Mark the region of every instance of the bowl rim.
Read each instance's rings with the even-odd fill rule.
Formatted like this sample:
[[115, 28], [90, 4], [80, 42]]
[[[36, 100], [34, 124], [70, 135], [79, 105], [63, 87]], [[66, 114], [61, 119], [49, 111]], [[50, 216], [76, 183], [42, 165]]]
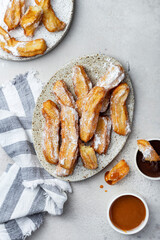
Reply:
[[[135, 159], [135, 164], [136, 168], [140, 174], [146, 178], [151, 180], [156, 181], [160, 180], [160, 177], [152, 177], [148, 176], [141, 171], [138, 166], [137, 161], [137, 154], [139, 150], [138, 151], [138, 147], [136, 148]], [[148, 142], [156, 140], [160, 141], [160, 138], [153, 138], [151, 139], [147, 139], [147, 141], [150, 141]]]
[[[146, 202], [143, 198], [144, 197], [142, 197], [136, 193], [128, 192], [123, 193], [119, 194], [114, 197], [113, 197], [108, 206], [107, 213], [107, 219], [109, 223], [110, 226], [116, 231], [122, 234], [126, 235], [130, 235], [140, 232], [146, 225], [148, 221], [149, 217], [149, 210], [148, 206]], [[135, 228], [127, 231], [124, 231], [115, 226], [112, 222], [110, 218], [109, 213], [112, 203], [117, 199], [122, 196], [126, 196], [124, 195], [129, 195], [134, 196], [138, 198], [142, 201], [144, 205], [146, 210], [146, 214], [145, 218], [138, 227]]]

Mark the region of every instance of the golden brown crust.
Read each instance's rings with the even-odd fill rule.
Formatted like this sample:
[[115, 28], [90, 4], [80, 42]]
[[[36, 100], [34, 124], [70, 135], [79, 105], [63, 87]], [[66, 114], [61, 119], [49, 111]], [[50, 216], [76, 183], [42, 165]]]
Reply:
[[148, 141], [143, 139], [139, 139], [141, 140], [137, 140], [137, 143], [139, 151], [142, 152], [143, 155], [146, 161], [160, 161], [160, 157]]
[[55, 115], [60, 115], [56, 112], [58, 111], [59, 113], [59, 110], [56, 104], [56, 103], [51, 100], [47, 100], [46, 102], [43, 102], [43, 108], [46, 113], [49, 117], [54, 119]]
[[32, 57], [34, 56], [43, 54], [46, 50], [47, 48], [46, 43], [44, 39], [37, 39], [35, 40], [23, 42], [18, 42], [21, 43], [17, 48], [17, 50], [19, 54], [19, 56], [24, 57]]
[[97, 128], [95, 134], [94, 133], [93, 146], [94, 150], [99, 154], [104, 154], [106, 153], [110, 142], [111, 126], [111, 121], [109, 117], [105, 116], [106, 117], [99, 117]]
[[108, 184], [113, 185], [122, 179], [128, 174], [130, 169], [129, 168], [128, 164], [124, 161], [126, 160], [122, 160], [116, 164], [109, 172], [106, 172], [105, 176], [105, 180]]
[[43, 14], [42, 21], [46, 29], [50, 32], [62, 31], [65, 27], [66, 25], [62, 20], [61, 22], [57, 16], [56, 16], [54, 11], [53, 10], [51, 5], [50, 0], [35, 0], [36, 4], [42, 7], [43, 10]]
[[117, 87], [124, 78], [125, 76], [124, 70], [122, 66], [118, 64], [111, 64], [108, 68], [106, 72], [99, 80], [97, 84], [97, 86], [103, 87], [105, 88], [107, 92], [116, 87]]
[[8, 27], [8, 31], [15, 29], [19, 24], [20, 22], [21, 17], [23, 14], [24, 9], [25, 5], [25, 1], [23, 0], [10, 0], [10, 1], [7, 8], [6, 13], [5, 11], [4, 21]]
[[43, 103], [42, 113], [45, 119], [44, 138], [44, 142], [43, 151], [46, 161], [47, 161], [52, 164], [56, 164], [58, 163], [59, 153], [59, 136], [60, 120], [59, 111], [55, 103], [50, 100], [47, 100], [47, 101]]
[[0, 47], [5, 51], [19, 57], [32, 57], [37, 55], [42, 54], [45, 52], [47, 47], [45, 42], [44, 39], [38, 39], [30, 41], [18, 41], [14, 38], [11, 38], [9, 34], [1, 27], [0, 28], [0, 35], [2, 35], [4, 39], [4, 43], [3, 41], [0, 41]]
[[97, 159], [94, 149], [90, 146], [85, 146], [80, 140], [79, 144], [79, 148], [82, 161], [85, 168], [90, 169], [96, 169], [98, 166]]
[[25, 35], [28, 36], [32, 37], [42, 18], [43, 11], [41, 7], [37, 6], [29, 6], [28, 10], [25, 13], [22, 17], [20, 22], [21, 26], [24, 30]]
[[92, 138], [96, 130], [97, 125], [99, 116], [99, 113], [101, 109], [103, 100], [106, 92], [104, 88], [95, 86], [92, 90], [91, 90], [87, 96], [87, 100], [86, 101], [82, 112], [82, 116], [80, 120], [80, 137], [82, 141], [87, 142]]
[[88, 76], [85, 71], [84, 67], [80, 65], [75, 65], [73, 68], [73, 74], [72, 76], [73, 82], [75, 93], [77, 97], [78, 98], [82, 98], [86, 96], [88, 94], [92, 87], [92, 84]]
[[62, 167], [69, 170], [73, 167], [77, 158], [78, 150], [78, 137], [79, 139], [78, 130], [78, 114], [75, 109], [70, 107], [66, 106], [63, 105], [61, 109], [61, 131], [62, 143], [60, 149], [59, 158], [59, 162], [61, 166]]
[[85, 71], [84, 67], [80, 65], [75, 65], [73, 68], [73, 72], [72, 76], [73, 82], [75, 93], [77, 97], [76, 106], [77, 106], [77, 110], [79, 114], [80, 118], [81, 117], [83, 108], [85, 101], [85, 99], [87, 95], [92, 88], [92, 84], [88, 76]]
[[116, 88], [115, 88], [112, 94], [110, 103], [111, 117], [113, 130], [118, 134], [121, 135], [127, 135], [130, 131], [128, 116], [127, 108], [126, 104], [126, 100], [128, 96], [129, 92], [129, 85], [128, 87], [127, 83], [122, 83]]
[[66, 84], [63, 80], [60, 80], [58, 81], [54, 84], [53, 91], [56, 97], [58, 103], [62, 106], [62, 105], [75, 108], [75, 103], [74, 99], [72, 95], [69, 91]]

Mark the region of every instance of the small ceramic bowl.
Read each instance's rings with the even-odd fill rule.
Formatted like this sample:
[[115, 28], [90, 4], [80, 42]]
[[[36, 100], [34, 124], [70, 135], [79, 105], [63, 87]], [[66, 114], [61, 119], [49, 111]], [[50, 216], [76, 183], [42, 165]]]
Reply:
[[[120, 194], [113, 198], [109, 204], [107, 211], [107, 218], [110, 225], [114, 230], [122, 234], [127, 235], [131, 235], [137, 233], [143, 229], [146, 225], [148, 221], [149, 217], [149, 210], [147, 204], [143, 198], [138, 195], [134, 193], [122, 193], [124, 194]], [[110, 218], [110, 215], [109, 214], [112, 203], [117, 199], [122, 196], [126, 196], [124, 195], [129, 195], [134, 196], [140, 199], [143, 203], [145, 207], [146, 211], [146, 215], [144, 221], [137, 227], [133, 229], [126, 231], [124, 231], [115, 226], [112, 222]]]
[[[137, 147], [136, 153], [135, 160], [135, 162], [136, 168], [140, 174], [144, 176], [145, 178], [156, 181], [159, 180], [160, 180], [160, 177], [152, 177], [147, 175], [141, 171], [137, 163], [137, 155], [139, 151]], [[159, 141], [159, 146], [160, 144], [160, 139], [154, 138], [155, 139], [146, 140], [150, 142], [151, 140], [151, 142], [154, 141]]]

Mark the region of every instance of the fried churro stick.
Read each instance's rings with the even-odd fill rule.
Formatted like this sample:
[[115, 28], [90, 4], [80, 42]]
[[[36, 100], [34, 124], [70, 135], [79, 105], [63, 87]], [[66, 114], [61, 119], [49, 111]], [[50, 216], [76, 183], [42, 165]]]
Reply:
[[106, 153], [110, 142], [111, 128], [111, 122], [110, 118], [106, 116], [107, 117], [99, 117], [97, 128], [94, 136], [93, 143], [93, 147], [95, 151], [99, 154], [104, 154]]
[[72, 95], [69, 91], [66, 84], [63, 80], [60, 80], [58, 81], [54, 84], [53, 91], [56, 97], [58, 103], [62, 106], [62, 105], [75, 108], [75, 103], [74, 99]]
[[137, 140], [137, 143], [139, 151], [142, 152], [143, 155], [146, 161], [160, 161], [160, 157], [154, 149], [149, 142], [143, 139], [139, 139], [141, 140]]
[[105, 180], [109, 185], [113, 185], [125, 177], [129, 172], [129, 167], [127, 163], [126, 164], [125, 160], [122, 160], [116, 164], [109, 172], [106, 172], [105, 176]]
[[41, 7], [37, 6], [29, 6], [28, 10], [25, 13], [22, 17], [20, 23], [21, 26], [24, 30], [25, 35], [28, 36], [32, 37], [33, 36], [35, 31], [39, 25], [40, 22], [42, 18], [43, 11]]
[[96, 130], [99, 116], [99, 113], [101, 109], [103, 100], [105, 96], [106, 91], [105, 90], [103, 87], [98, 87], [96, 86], [88, 93], [86, 102], [85, 104], [82, 112], [82, 116], [80, 120], [80, 137], [82, 141], [87, 142], [92, 138]]
[[42, 113], [45, 119], [44, 139], [44, 147], [43, 151], [46, 161], [47, 161], [52, 164], [56, 164], [58, 163], [59, 151], [59, 136], [60, 120], [59, 111], [55, 103], [50, 100], [47, 100], [47, 101], [43, 103]]
[[6, 13], [5, 11], [4, 21], [8, 27], [8, 31], [15, 29], [19, 24], [20, 22], [20, 20], [23, 14], [24, 14], [25, 2], [24, 0], [10, 0], [7, 8]]
[[85, 146], [80, 140], [79, 144], [79, 148], [82, 161], [85, 168], [90, 169], [96, 169], [98, 166], [97, 159], [94, 149], [90, 146]]
[[60, 21], [58, 17], [56, 16], [54, 11], [53, 10], [51, 5], [50, 0], [35, 0], [36, 4], [42, 7], [43, 10], [43, 14], [42, 21], [46, 29], [50, 32], [62, 31], [65, 28], [66, 24], [64, 22]]
[[80, 65], [75, 65], [73, 68], [73, 72], [72, 76], [73, 82], [75, 93], [77, 97], [76, 106], [77, 106], [77, 110], [80, 117], [82, 114], [82, 110], [85, 102], [85, 98], [91, 89], [92, 88], [92, 84], [90, 80], [85, 71], [84, 67]]
[[109, 104], [110, 96], [110, 90], [114, 88], [119, 85], [122, 80], [123, 80], [125, 76], [123, 67], [117, 64], [111, 64], [108, 68], [106, 73], [100, 78], [97, 84], [97, 86], [104, 87], [106, 90], [106, 96], [103, 102], [103, 103], [102, 107], [101, 112], [105, 112], [107, 109]]
[[14, 56], [23, 57], [30, 57], [45, 53], [47, 47], [45, 42], [44, 39], [38, 39], [30, 41], [18, 41], [14, 38], [11, 38], [9, 34], [1, 27], [0, 28], [0, 35], [2, 35], [4, 39], [4, 41], [1, 41], [0, 39], [0, 47], [5, 51], [14, 55]]
[[78, 114], [76, 110], [74, 108], [62, 105], [61, 110], [61, 131], [62, 143], [60, 148], [59, 159], [60, 166], [66, 169], [71, 170], [74, 165], [77, 158], [78, 150], [78, 137], [79, 139], [78, 130]]
[[122, 135], [126, 135], [130, 132], [130, 128], [129, 124], [128, 115], [126, 104], [126, 100], [128, 96], [129, 92], [129, 85], [128, 87], [127, 83], [122, 83], [116, 88], [115, 88], [112, 94], [111, 99], [111, 103], [110, 101], [111, 107], [110, 105], [111, 115], [112, 125], [113, 129], [117, 134]]
[[73, 74], [72, 76], [73, 82], [75, 93], [77, 97], [78, 98], [82, 98], [86, 96], [88, 94], [92, 87], [92, 84], [90, 80], [85, 71], [84, 67], [80, 65], [75, 65], [73, 68]]

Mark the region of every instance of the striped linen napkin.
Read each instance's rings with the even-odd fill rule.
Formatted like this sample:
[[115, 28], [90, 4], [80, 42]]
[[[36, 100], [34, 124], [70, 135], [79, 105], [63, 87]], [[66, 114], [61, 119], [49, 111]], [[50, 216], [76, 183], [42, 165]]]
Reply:
[[69, 183], [54, 178], [45, 171], [40, 164], [37, 158], [33, 145], [31, 130], [32, 124], [32, 115], [36, 100], [42, 89], [42, 84], [36, 77], [34, 72], [29, 72], [23, 75], [16, 76], [13, 81], [0, 89], [0, 144], [5, 151], [15, 163], [9, 164], [6, 170], [0, 178], [0, 240], [17, 240], [24, 239], [39, 227], [43, 223], [45, 211], [53, 215], [61, 215], [63, 211], [63, 206], [67, 198], [66, 192], [72, 192]]

